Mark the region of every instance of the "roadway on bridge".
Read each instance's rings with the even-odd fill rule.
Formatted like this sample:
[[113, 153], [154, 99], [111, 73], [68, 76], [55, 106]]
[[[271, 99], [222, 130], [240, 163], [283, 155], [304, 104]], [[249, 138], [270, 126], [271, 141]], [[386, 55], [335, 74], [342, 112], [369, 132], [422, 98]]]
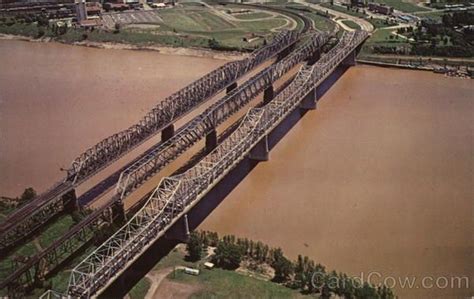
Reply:
[[[156, 136], [129, 153], [99, 174], [80, 186], [77, 190], [79, 196], [78, 199], [81, 205], [89, 207], [94, 209], [100, 207], [109, 201], [115, 193], [115, 186], [121, 171], [130, 165], [136, 160], [144, 155], [144, 150], [148, 148], [156, 146], [160, 143], [160, 136]], [[124, 207], [126, 210], [135, 204], [147, 194], [154, 189], [162, 177], [171, 175], [173, 173], [184, 164], [202, 148], [204, 147], [206, 141], [202, 140], [184, 153], [177, 159], [168, 165], [157, 174], [152, 177], [146, 182], [126, 198]], [[177, 122], [175, 126], [177, 128], [183, 125], [193, 118], [201, 113], [207, 108], [224, 96], [227, 92], [223, 91], [218, 94]], [[246, 110], [262, 100], [263, 93], [253, 100], [245, 107], [239, 111], [218, 127], [218, 132], [224, 131], [236, 121], [245, 114]], [[291, 77], [295, 75], [301, 64], [298, 64], [280, 79], [275, 82], [274, 86], [275, 90]], [[248, 79], [273, 63], [275, 59], [266, 62], [239, 80], [239, 84], [244, 82]]]

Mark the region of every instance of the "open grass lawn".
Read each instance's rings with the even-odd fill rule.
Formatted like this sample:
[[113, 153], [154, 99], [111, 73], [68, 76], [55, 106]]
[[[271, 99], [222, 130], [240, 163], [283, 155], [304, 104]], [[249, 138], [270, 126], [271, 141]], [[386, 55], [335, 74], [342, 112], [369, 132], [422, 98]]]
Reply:
[[361, 29], [359, 25], [356, 23], [350, 20], [343, 20], [342, 23], [343, 23], [350, 28], [359, 30], [360, 29]]
[[274, 283], [242, 275], [233, 271], [229, 271], [216, 268], [211, 270], [202, 269], [204, 267], [198, 266], [205, 260], [195, 263], [189, 262], [184, 259], [185, 256], [182, 250], [174, 249], [155, 266], [152, 270], [158, 270], [178, 266], [184, 266], [201, 269], [201, 275], [195, 276], [185, 274], [183, 271], [177, 270], [169, 275], [167, 278], [185, 283], [198, 284], [204, 288], [197, 293], [191, 296], [191, 298], [315, 298], [310, 296], [305, 296], [296, 291]]
[[395, 39], [397, 38], [390, 39], [393, 29], [377, 29], [371, 36], [364, 44], [361, 51], [362, 56], [370, 54], [373, 54], [371, 50], [372, 46], [390, 46], [411, 47], [410, 43], [406, 40], [401, 38]]
[[197, 263], [190, 262], [185, 260], [185, 256], [182, 252], [177, 250], [177, 249], [172, 250], [172, 251], [156, 264], [153, 270], [158, 270], [176, 266], [178, 266], [197, 267]]
[[312, 19], [317, 30], [318, 29], [326, 32], [334, 30], [335, 26], [335, 24], [329, 19], [325, 17], [319, 15], [315, 13], [305, 13], [305, 15]]
[[375, 2], [385, 4], [391, 6], [395, 9], [404, 12], [409, 13], [422, 11], [426, 11], [429, 9], [421, 7], [412, 3], [401, 1], [403, 0], [374, 0]]
[[273, 15], [263, 12], [251, 12], [253, 13], [239, 14], [234, 14], [233, 16], [238, 19], [245, 20], [250, 20], [266, 18], [270, 17]]
[[[246, 21], [232, 21], [227, 20], [205, 8], [198, 8], [194, 7], [189, 9], [177, 8], [160, 11], [160, 15], [164, 22], [160, 26], [161, 39], [157, 37], [151, 38], [153, 42], [159, 39], [161, 43], [169, 44], [177, 46], [186, 46], [207, 47], [209, 39], [215, 38], [223, 47], [238, 48], [251, 48], [259, 45], [263, 42], [263, 38], [251, 43], [244, 42], [243, 38], [248, 36], [249, 33], [268, 36], [272, 29], [284, 26], [288, 23], [284, 17], [277, 17], [273, 18], [270, 14], [263, 12], [257, 12], [246, 15], [236, 16], [241, 18]], [[143, 33], [151, 35], [157, 32], [152, 30]], [[172, 40], [167, 40], [162, 36], [167, 36]]]
[[48, 226], [46, 230], [40, 234], [39, 239], [40, 246], [44, 249], [50, 245], [56, 240], [66, 233], [73, 224], [72, 216], [68, 215], [64, 215], [58, 219]]
[[182, 282], [201, 285], [203, 289], [192, 295], [191, 298], [315, 298], [310, 296], [305, 296], [296, 291], [275, 283], [254, 278], [242, 275], [233, 271], [229, 271], [217, 268], [210, 270], [202, 270], [199, 276], [194, 276], [186, 274], [182, 271], [177, 271], [168, 276], [170, 279]]
[[434, 20], [441, 20], [443, 15], [446, 13], [442, 11], [432, 11], [430, 12], [425, 12], [419, 13], [421, 12], [415, 13], [413, 14], [416, 15], [420, 17], [426, 18], [430, 18]]
[[386, 20], [378, 19], [379, 18], [374, 18], [372, 19], [368, 18], [367, 21], [369, 21], [376, 29], [381, 28], [397, 25], [392, 23], [393, 24], [387, 23], [387, 21]]
[[329, 3], [322, 3], [321, 6], [324, 7], [337, 11], [350, 15], [363, 18], [366, 16], [361, 12], [358, 12], [354, 10], [349, 10], [345, 7], [337, 5], [332, 5]]
[[147, 293], [151, 285], [148, 279], [144, 277], [132, 288], [128, 294], [131, 299], [143, 299]]

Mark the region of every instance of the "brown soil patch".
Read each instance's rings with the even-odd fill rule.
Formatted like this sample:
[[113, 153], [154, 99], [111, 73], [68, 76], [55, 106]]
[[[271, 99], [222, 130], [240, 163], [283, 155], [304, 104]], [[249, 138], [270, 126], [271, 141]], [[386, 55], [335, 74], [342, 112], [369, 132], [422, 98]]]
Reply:
[[202, 286], [195, 284], [190, 284], [172, 281], [166, 278], [165, 278], [160, 285], [158, 289], [154, 292], [153, 298], [163, 298], [161, 299], [170, 298], [187, 298], [198, 291], [202, 289]]

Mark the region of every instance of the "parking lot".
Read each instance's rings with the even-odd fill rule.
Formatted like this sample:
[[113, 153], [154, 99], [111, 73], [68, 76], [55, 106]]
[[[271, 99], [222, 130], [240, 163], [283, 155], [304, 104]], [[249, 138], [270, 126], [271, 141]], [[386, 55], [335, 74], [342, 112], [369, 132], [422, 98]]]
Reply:
[[115, 24], [119, 23], [123, 25], [129, 24], [144, 23], [155, 23], [162, 22], [162, 20], [158, 14], [154, 11], [129, 11], [131, 12], [112, 13], [102, 14], [103, 24], [108, 28], [114, 28]]

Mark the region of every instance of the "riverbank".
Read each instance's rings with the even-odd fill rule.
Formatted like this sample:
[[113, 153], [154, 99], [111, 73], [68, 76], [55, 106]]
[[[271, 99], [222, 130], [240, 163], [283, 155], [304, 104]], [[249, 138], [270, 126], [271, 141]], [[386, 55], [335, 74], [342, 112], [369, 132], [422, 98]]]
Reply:
[[222, 51], [210, 49], [187, 47], [170, 47], [159, 45], [152, 45], [146, 46], [129, 44], [112, 42], [103, 42], [89, 41], [87, 40], [79, 42], [68, 42], [60, 40], [56, 40], [50, 37], [33, 38], [33, 37], [0, 33], [0, 40], [16, 40], [32, 42], [53, 43], [64, 44], [68, 45], [104, 49], [125, 50], [148, 51], [152, 51], [167, 55], [173, 55], [197, 57], [233, 61], [245, 58], [247, 54], [243, 52], [235, 51]]
[[444, 66], [435, 64], [427, 66], [425, 65], [417, 65], [402, 63], [398, 63], [379, 61], [375, 61], [364, 59], [357, 59], [357, 63], [362, 64], [380, 67], [395, 68], [409, 70], [427, 71], [436, 73], [441, 74], [452, 77], [465, 78], [467, 79], [472, 78], [472, 72], [467, 66], [463, 67]]

